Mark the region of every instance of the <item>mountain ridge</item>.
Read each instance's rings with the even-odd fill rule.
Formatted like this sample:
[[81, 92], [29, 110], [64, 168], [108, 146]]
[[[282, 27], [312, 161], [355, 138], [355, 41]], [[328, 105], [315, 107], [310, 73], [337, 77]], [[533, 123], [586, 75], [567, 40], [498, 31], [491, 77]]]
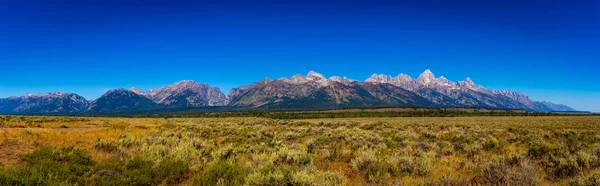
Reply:
[[226, 96], [219, 88], [191, 80], [182, 80], [169, 85], [144, 91], [134, 87], [128, 89], [120, 88], [110, 90], [97, 99], [93, 100], [88, 100], [74, 93], [57, 92], [42, 94], [28, 94], [18, 97], [0, 98], [0, 113], [32, 114], [41, 113], [66, 113], [71, 114], [90, 113], [137, 112], [146, 110], [161, 109], [195, 108], [221, 106], [229, 106], [255, 108], [328, 108], [383, 106], [466, 107], [478, 107], [508, 109], [518, 109], [547, 112], [558, 111], [576, 111], [565, 105], [533, 100], [523, 93], [509, 90], [491, 90], [477, 84], [468, 77], [462, 81], [451, 81], [442, 76], [436, 77], [431, 70], [426, 70], [416, 78], [401, 73], [394, 77], [390, 75], [380, 74], [374, 74], [363, 81], [354, 80], [338, 76], [332, 76], [328, 78], [321, 74], [311, 70], [305, 76], [301, 74], [274, 79], [265, 78], [250, 85], [243, 85], [232, 89]]

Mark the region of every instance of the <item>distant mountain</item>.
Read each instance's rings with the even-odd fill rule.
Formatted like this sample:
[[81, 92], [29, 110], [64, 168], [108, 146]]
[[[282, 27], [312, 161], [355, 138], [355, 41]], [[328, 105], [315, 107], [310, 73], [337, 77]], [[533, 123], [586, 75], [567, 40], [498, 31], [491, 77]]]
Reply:
[[560, 104], [556, 104], [548, 102], [534, 102], [534, 103], [538, 109], [537, 111], [550, 112], [559, 111], [563, 111], [572, 112], [576, 111], [576, 110], [565, 105]]
[[147, 92], [144, 92], [134, 87], [129, 90], [143, 96], [144, 96], [150, 99], [156, 103], [162, 105], [162, 107], [171, 108], [185, 108], [196, 107], [217, 106], [221, 106], [225, 105], [226, 97], [218, 88], [210, 86], [206, 84], [200, 84], [191, 80], [183, 80], [167, 86], [151, 90]]
[[453, 82], [442, 76], [437, 79], [430, 70], [426, 70], [416, 79], [404, 74], [394, 77], [387, 75], [374, 74], [364, 82], [368, 82], [390, 84], [412, 91], [434, 103], [449, 106], [458, 106], [481, 107], [495, 108], [524, 109], [530, 111], [562, 111], [573, 110], [572, 108], [562, 105], [563, 107], [537, 103], [524, 94], [507, 90], [491, 90], [476, 84], [468, 77], [463, 81]]
[[170, 85], [150, 90], [145, 92], [135, 87], [130, 88], [129, 90], [121, 89], [111, 90], [96, 100], [92, 101], [87, 111], [90, 113], [119, 113], [136, 112], [148, 110], [161, 109], [192, 108], [212, 106], [224, 106], [226, 101], [226, 97], [218, 88], [210, 86], [206, 84], [200, 84], [194, 81], [188, 80], [183, 80]]
[[231, 89], [228, 103], [233, 106], [254, 107], [304, 108], [331, 108], [348, 107], [371, 106], [431, 106], [436, 105], [431, 102], [410, 91], [388, 84], [377, 84], [366, 82], [361, 82], [345, 78], [335, 76], [327, 79], [321, 74], [311, 71], [305, 76], [298, 74], [291, 77], [273, 80], [267, 79], [236, 89]]
[[27, 94], [23, 96], [19, 97], [12, 97], [0, 99], [0, 113], [13, 113], [17, 114], [34, 113], [80, 113], [85, 111], [88, 106], [88, 101], [84, 98], [76, 94], [60, 92], [53, 92], [55, 93], [39, 94]]
[[267, 78], [249, 85], [245, 85], [232, 89], [226, 97], [218, 88], [188, 80], [180, 81], [170, 85], [145, 91], [133, 87], [128, 90], [121, 88], [109, 91], [96, 100], [88, 101], [82, 97], [75, 94], [60, 92], [34, 95], [28, 94], [21, 97], [12, 97], [0, 99], [0, 113], [17, 113], [28, 114], [51, 113], [61, 114], [100, 113], [133, 113], [159, 109], [184, 109], [217, 106], [228, 106], [246, 108], [330, 108], [376, 106], [477, 107], [508, 109], [519, 109], [548, 112], [555, 111], [576, 111], [568, 106], [546, 102], [533, 101], [525, 94], [508, 90], [491, 90], [474, 83], [469, 77], [462, 81], [453, 82], [442, 76], [436, 78], [430, 70], [426, 70], [415, 79], [405, 74], [400, 74], [396, 77], [380, 74], [374, 74], [364, 81], [359, 81], [337, 76], [327, 78], [321, 74], [311, 71], [305, 76], [299, 74], [289, 77], [272, 80]]
[[140, 95], [132, 91], [119, 88], [120, 89], [111, 90], [107, 92], [99, 98], [91, 102], [89, 107], [86, 112], [91, 113], [111, 113], [132, 112], [156, 109], [161, 107], [148, 98], [142, 95]]

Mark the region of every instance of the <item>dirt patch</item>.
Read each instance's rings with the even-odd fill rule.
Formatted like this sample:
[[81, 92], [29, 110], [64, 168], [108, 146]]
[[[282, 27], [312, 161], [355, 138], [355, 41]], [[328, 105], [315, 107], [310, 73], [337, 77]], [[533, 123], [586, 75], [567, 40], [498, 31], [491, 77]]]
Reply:
[[13, 166], [20, 163], [21, 161], [20, 157], [19, 156], [25, 153], [32, 151], [34, 147], [32, 144], [14, 139], [9, 138], [5, 138], [1, 140], [0, 141], [0, 149], [2, 149], [0, 152], [0, 166], [6, 166], [8, 167]]

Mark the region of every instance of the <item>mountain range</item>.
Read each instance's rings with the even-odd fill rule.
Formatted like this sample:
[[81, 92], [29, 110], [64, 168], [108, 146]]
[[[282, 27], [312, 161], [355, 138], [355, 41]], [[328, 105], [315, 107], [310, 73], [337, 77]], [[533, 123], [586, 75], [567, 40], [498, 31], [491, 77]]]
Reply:
[[96, 100], [88, 100], [76, 94], [60, 92], [41, 94], [29, 94], [19, 97], [0, 98], [0, 113], [9, 114], [78, 114], [127, 113], [140, 112], [161, 109], [180, 109], [219, 106], [237, 107], [250, 109], [257, 108], [272, 108], [317, 109], [376, 106], [407, 106], [430, 107], [478, 107], [508, 109], [521, 109], [529, 111], [549, 112], [554, 111], [576, 111], [564, 105], [532, 100], [525, 94], [508, 90], [491, 90], [476, 84], [469, 77], [463, 81], [453, 82], [442, 76], [436, 78], [430, 70], [426, 70], [415, 79], [405, 74], [400, 74], [395, 77], [382, 74], [374, 74], [364, 81], [359, 81], [337, 76], [327, 78], [321, 74], [311, 71], [305, 76], [298, 74], [290, 77], [275, 79], [266, 78], [249, 85], [245, 85], [232, 89], [227, 96], [217, 88], [190, 80], [183, 80], [170, 85], [146, 91], [133, 87], [129, 89], [118, 88], [107, 92]]

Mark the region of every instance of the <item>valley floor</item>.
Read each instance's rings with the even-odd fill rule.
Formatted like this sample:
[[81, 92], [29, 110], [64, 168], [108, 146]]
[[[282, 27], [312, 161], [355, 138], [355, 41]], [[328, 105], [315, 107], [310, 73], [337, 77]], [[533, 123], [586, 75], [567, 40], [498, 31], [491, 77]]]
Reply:
[[0, 116], [0, 185], [263, 185], [466, 185], [471, 183], [486, 185], [600, 185], [600, 116], [477, 117], [413, 117], [282, 120], [265, 118], [241, 117], [214, 118], [141, 118], [31, 116]]

